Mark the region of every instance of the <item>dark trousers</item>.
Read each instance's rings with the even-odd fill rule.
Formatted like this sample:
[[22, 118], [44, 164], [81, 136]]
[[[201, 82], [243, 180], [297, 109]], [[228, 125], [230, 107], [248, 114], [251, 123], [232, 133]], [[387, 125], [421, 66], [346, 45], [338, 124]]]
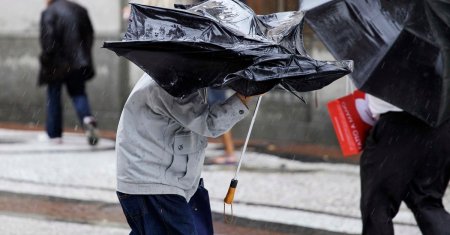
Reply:
[[443, 206], [442, 199], [450, 180], [450, 121], [437, 128], [432, 128], [414, 117], [404, 112], [390, 112], [383, 115], [373, 129], [366, 142], [365, 148], [360, 161], [361, 173], [361, 208], [363, 224], [363, 235], [394, 235], [392, 220], [398, 212], [401, 203], [403, 200], [413, 212], [421, 231], [425, 235], [450, 235], [450, 216]]
[[[65, 82], [59, 82], [49, 83], [47, 89], [47, 112], [46, 127], [47, 133], [50, 138], [56, 138], [62, 136], [63, 124], [63, 107], [61, 99], [62, 91], [62, 86], [65, 85], [67, 89], [69, 95], [72, 101], [81, 124], [83, 126], [83, 118], [87, 116], [91, 116], [91, 112], [87, 96], [85, 92], [85, 81], [79, 79], [73, 78], [75, 79], [69, 79]], [[75, 76], [74, 74], [69, 76]]]
[[191, 208], [183, 197], [178, 195], [131, 195], [118, 192], [117, 193], [119, 200], [128, 223], [132, 230], [130, 234], [131, 235], [197, 235], [193, 216], [191, 210]]
[[176, 235], [180, 234], [187, 235], [213, 235], [214, 233], [211, 210], [208, 191], [204, 186], [204, 180], [201, 178], [197, 189], [188, 204], [184, 198], [178, 195], [130, 195], [119, 192], [117, 194], [128, 223], [132, 230], [130, 235]]

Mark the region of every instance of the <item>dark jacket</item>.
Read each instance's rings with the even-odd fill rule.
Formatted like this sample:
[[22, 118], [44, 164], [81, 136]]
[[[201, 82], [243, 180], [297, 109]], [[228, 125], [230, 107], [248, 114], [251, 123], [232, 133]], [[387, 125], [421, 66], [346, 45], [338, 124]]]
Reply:
[[[92, 59], [91, 51], [93, 42], [93, 29], [86, 9], [73, 2], [62, 0], [54, 0], [41, 15], [41, 29], [40, 40], [42, 51], [40, 58], [41, 67], [39, 75], [39, 85], [62, 81], [66, 78], [88, 80], [95, 75]], [[67, 76], [72, 73], [78, 74], [78, 76]]]

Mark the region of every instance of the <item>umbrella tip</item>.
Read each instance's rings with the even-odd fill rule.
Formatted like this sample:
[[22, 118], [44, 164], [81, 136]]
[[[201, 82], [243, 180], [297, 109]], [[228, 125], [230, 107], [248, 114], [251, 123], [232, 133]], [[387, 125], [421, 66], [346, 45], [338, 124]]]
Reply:
[[341, 65], [343, 67], [347, 69], [352, 72], [354, 71], [354, 61], [352, 60], [344, 60], [340, 61], [337, 61], [337, 63]]

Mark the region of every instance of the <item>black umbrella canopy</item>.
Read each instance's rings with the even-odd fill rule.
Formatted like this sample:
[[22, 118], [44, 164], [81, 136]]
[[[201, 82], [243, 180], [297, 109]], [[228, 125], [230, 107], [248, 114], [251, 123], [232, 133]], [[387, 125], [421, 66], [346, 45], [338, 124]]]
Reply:
[[242, 94], [247, 96], [265, 93], [279, 84], [291, 91], [309, 91], [318, 89], [351, 72], [351, 61], [332, 62], [315, 60], [308, 56], [303, 46], [302, 30], [304, 13], [300, 12], [285, 12], [262, 16], [256, 16], [253, 11], [244, 4], [236, 0], [210, 0], [184, 10], [180, 9], [169, 9], [133, 4], [127, 32], [121, 42], [105, 42], [104, 46], [136, 64], [154, 78], [156, 82], [173, 96], [181, 97], [204, 87], [229, 87]]
[[432, 126], [437, 126], [450, 118], [450, 80], [449, 76], [450, 2], [445, 0], [400, 0], [396, 1], [382, 0], [363, 1], [359, 0], [304, 0], [301, 9], [307, 12], [305, 17], [306, 21], [337, 59], [353, 59], [355, 64], [355, 69], [351, 76], [357, 87], [364, 91], [387, 101], [399, 107], [423, 120]]

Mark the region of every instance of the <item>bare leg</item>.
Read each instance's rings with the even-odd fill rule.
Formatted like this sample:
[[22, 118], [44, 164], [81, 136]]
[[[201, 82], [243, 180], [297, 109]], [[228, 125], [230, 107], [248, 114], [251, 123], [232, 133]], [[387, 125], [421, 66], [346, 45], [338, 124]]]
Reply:
[[233, 141], [231, 131], [228, 131], [222, 135], [223, 142], [225, 146], [225, 150], [227, 157], [234, 157], [234, 154], [235, 150]]
[[235, 150], [231, 132], [230, 130], [222, 135], [222, 142], [224, 145], [225, 151], [225, 155], [220, 156], [213, 159], [208, 163], [212, 164], [226, 164], [235, 163], [237, 160], [235, 153], [234, 154]]

